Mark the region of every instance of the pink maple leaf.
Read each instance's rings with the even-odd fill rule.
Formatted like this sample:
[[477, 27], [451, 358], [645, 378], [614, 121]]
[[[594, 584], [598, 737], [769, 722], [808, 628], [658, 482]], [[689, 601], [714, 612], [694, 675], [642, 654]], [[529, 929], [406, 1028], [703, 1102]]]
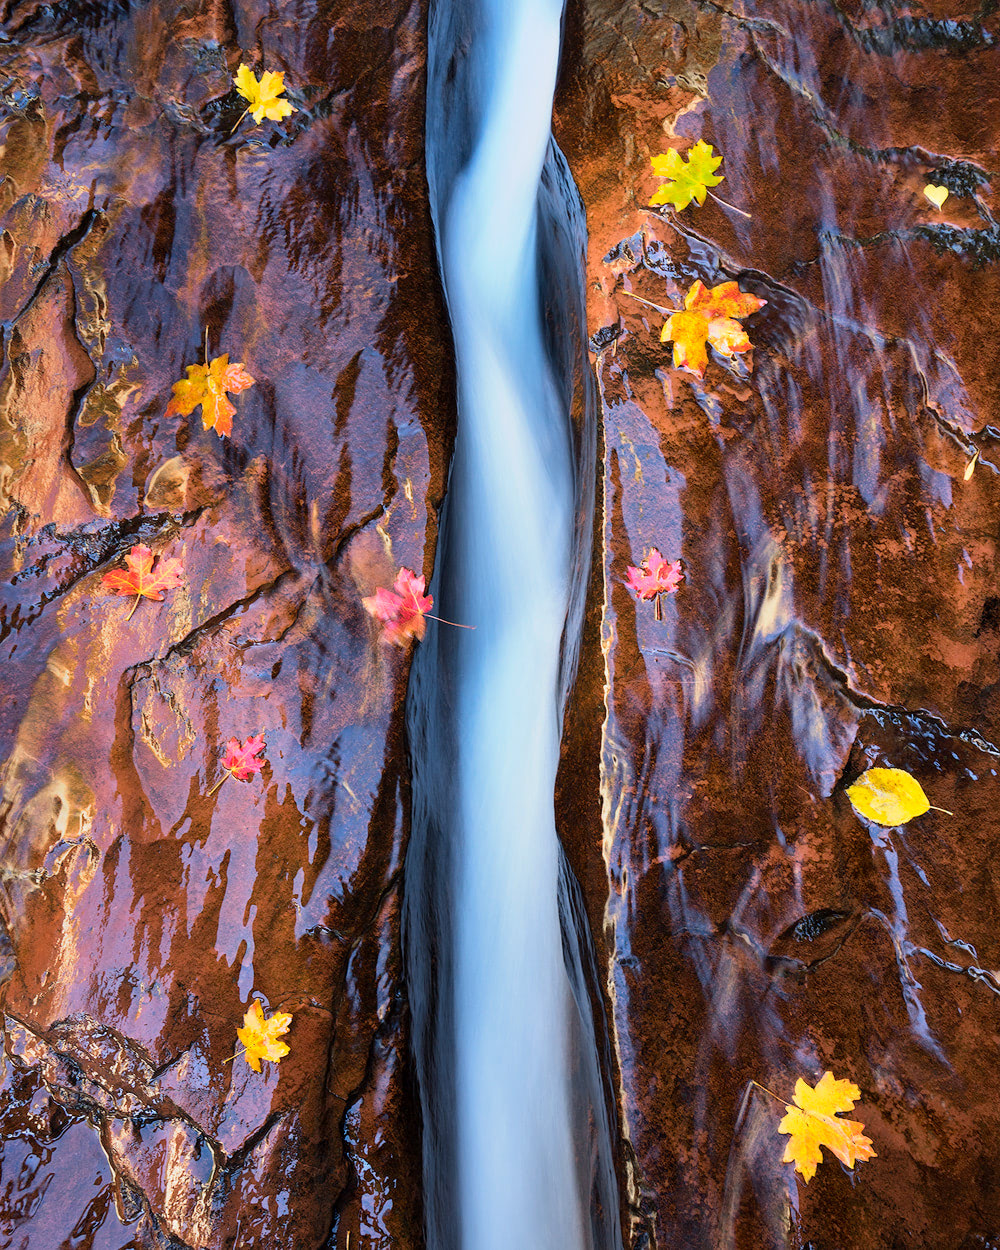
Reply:
[[680, 561], [668, 562], [657, 549], [652, 548], [641, 567], [628, 566], [628, 576], [626, 584], [640, 599], [646, 600], [653, 599], [662, 594], [668, 594], [676, 591], [682, 579], [683, 575]]
[[228, 739], [226, 752], [222, 760], [223, 774], [208, 793], [210, 797], [230, 775], [241, 781], [249, 781], [262, 769], [265, 761], [262, 755], [264, 748], [264, 731], [248, 738], [242, 745], [236, 737]]
[[426, 625], [425, 614], [433, 607], [433, 597], [424, 594], [425, 580], [423, 575], [417, 577], [412, 570], [401, 566], [396, 577], [392, 591], [379, 586], [373, 595], [362, 599], [362, 604], [368, 613], [383, 623], [382, 640], [402, 647], [412, 636], [420, 641], [424, 636]]
[[227, 750], [222, 762], [224, 768], [238, 780], [247, 781], [263, 768], [264, 759], [257, 756], [264, 751], [264, 737], [262, 732], [249, 738], [241, 745], [237, 738], [230, 738], [227, 743]]

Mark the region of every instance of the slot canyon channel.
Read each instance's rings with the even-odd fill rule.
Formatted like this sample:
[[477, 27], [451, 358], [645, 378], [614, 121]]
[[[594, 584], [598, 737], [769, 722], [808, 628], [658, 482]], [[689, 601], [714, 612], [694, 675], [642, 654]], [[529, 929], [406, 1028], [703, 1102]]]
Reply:
[[[2, 0], [0, 51], [0, 1250], [996, 1250], [1000, 1245], [1000, 374], [1000, 6], [933, 0], [485, 0]], [[848, 1169], [828, 1152], [808, 1184], [784, 1159], [783, 1102], [827, 1071], [859, 1087], [856, 1110], [877, 1156]], [[678, 366], [660, 332], [695, 283], [733, 283], [766, 303], [744, 321], [751, 351], [710, 354], [703, 377]], [[244, 368], [229, 434], [167, 406], [186, 370], [222, 356]], [[652, 157], [711, 143], [725, 178], [700, 205], [656, 207]], [[872, 767], [908, 771], [934, 807], [895, 828], [863, 818], [845, 792]], [[424, 576], [434, 603], [424, 636], [397, 646], [364, 604], [403, 567]], [[139, 545], [178, 572], [160, 600], [117, 596], [103, 581]], [[291, 1017], [284, 1056], [252, 1067], [235, 1035], [252, 1003]], [[256, 121], [233, 83], [239, 65], [282, 73], [290, 114]], [[627, 581], [653, 548], [684, 569], [677, 592], [641, 600]], [[261, 733], [264, 768], [232, 772], [226, 744]]]

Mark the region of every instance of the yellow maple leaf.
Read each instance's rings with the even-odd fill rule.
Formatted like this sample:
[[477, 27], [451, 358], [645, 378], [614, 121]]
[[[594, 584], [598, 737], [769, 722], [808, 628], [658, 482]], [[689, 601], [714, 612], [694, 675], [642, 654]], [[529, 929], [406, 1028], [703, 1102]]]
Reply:
[[244, 1048], [245, 1057], [252, 1070], [261, 1072], [260, 1059], [278, 1062], [289, 1053], [289, 1046], [278, 1038], [287, 1032], [292, 1018], [291, 1014], [277, 1012], [265, 1021], [261, 1000], [255, 1000], [244, 1016], [244, 1027], [237, 1030], [237, 1036]]
[[279, 120], [298, 110], [286, 100], [279, 98], [284, 92], [283, 72], [267, 71], [263, 72], [259, 81], [249, 67], [241, 63], [233, 80], [239, 94], [250, 103], [247, 110], [258, 125], [265, 117], [274, 120]]
[[927, 812], [931, 806], [919, 783], [909, 774], [903, 770], [891, 768], [874, 768], [866, 771], [845, 791], [855, 809], [864, 817], [882, 826], [895, 827]]
[[792, 1105], [786, 1104], [786, 1114], [778, 1125], [778, 1132], [790, 1135], [782, 1161], [793, 1162], [807, 1184], [815, 1174], [816, 1167], [822, 1160], [821, 1146], [825, 1146], [848, 1167], [853, 1168], [856, 1161], [877, 1157], [868, 1138], [862, 1135], [863, 1123], [839, 1117], [837, 1113], [853, 1110], [855, 1101], [861, 1096], [858, 1087], [850, 1081], [835, 1079], [828, 1070], [813, 1088], [800, 1078], [796, 1082]]
[[172, 397], [165, 412], [165, 416], [177, 415], [188, 416], [201, 404], [204, 429], [215, 428], [219, 435], [230, 435], [232, 430], [232, 418], [236, 411], [235, 406], [228, 400], [226, 392], [237, 393], [255, 384], [255, 380], [245, 369], [242, 363], [229, 363], [228, 354], [223, 354], [206, 365], [186, 366], [187, 378], [172, 384]]

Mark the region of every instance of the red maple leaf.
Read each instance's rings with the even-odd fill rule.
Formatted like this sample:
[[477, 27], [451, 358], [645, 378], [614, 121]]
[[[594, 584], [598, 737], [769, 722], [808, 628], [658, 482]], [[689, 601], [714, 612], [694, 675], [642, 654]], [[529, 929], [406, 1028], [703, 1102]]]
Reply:
[[256, 735], [249, 737], [242, 745], [236, 737], [228, 739], [226, 753], [222, 759], [223, 775], [207, 795], [212, 796], [230, 774], [239, 781], [249, 781], [262, 769], [265, 761], [262, 755], [264, 748], [264, 735], [262, 731]]
[[641, 599], [648, 600], [664, 593], [672, 593], [676, 591], [682, 579], [683, 575], [680, 561], [669, 562], [661, 554], [658, 549], [652, 548], [641, 567], [628, 566], [628, 576], [626, 584]]
[[107, 592], [125, 596], [135, 596], [135, 602], [125, 620], [130, 619], [142, 597], [162, 602], [166, 590], [183, 585], [183, 564], [179, 558], [160, 558], [157, 568], [153, 572], [154, 554], [151, 549], [142, 545], [133, 547], [125, 558], [127, 570], [117, 569], [103, 575], [102, 582]]
[[361, 602], [368, 613], [383, 623], [382, 639], [386, 642], [403, 647], [411, 637], [423, 639], [426, 627], [425, 615], [433, 605], [433, 597], [424, 594], [425, 580], [423, 575], [417, 577], [409, 568], [401, 567], [396, 577], [392, 591], [381, 587], [377, 588], [374, 595], [363, 598]]

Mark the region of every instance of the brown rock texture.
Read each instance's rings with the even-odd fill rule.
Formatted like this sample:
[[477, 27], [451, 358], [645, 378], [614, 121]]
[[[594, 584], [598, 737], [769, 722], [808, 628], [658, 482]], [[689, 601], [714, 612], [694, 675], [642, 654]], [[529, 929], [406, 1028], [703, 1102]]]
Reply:
[[[402, 717], [408, 653], [382, 647], [360, 601], [404, 564], [429, 574], [452, 429], [453, 385], [422, 169], [426, 16], [422, 2], [301, 6], [10, 2], [0, 38], [0, 330], [0, 667], [0, 917], [0, 1139], [0, 1244], [20, 1249], [226, 1248], [420, 1245], [419, 1171], [399, 942], [400, 871], [409, 826]], [[239, 395], [231, 439], [203, 430], [199, 416], [164, 419], [171, 386], [201, 356], [207, 350], [244, 363], [257, 385]], [[105, 592], [100, 579], [138, 542], [184, 562], [185, 585], [137, 608]], [[257, 1074], [237, 1055], [236, 1029], [253, 998], [293, 1015], [287, 1057]], [[239, 63], [283, 72], [295, 113], [281, 124], [244, 121], [231, 78]], [[214, 791], [227, 739], [264, 731], [264, 774]]]
[[[563, 839], [583, 887], [601, 964], [621, 1136], [622, 1183], [631, 1247], [985, 1250], [1000, 1238], [997, 868], [1000, 753], [997, 446], [998, 362], [992, 326], [1000, 313], [997, 13], [948, 5], [848, 5], [777, 0], [751, 6], [581, 0], [571, 8], [556, 131], [587, 205], [589, 326], [601, 399], [603, 461], [588, 634], [567, 736], [558, 806]], [[827, 1069], [860, 1085], [857, 1113], [879, 1156], [850, 1173], [828, 1156], [808, 1187], [782, 1161], [781, 1104], [750, 1085], [753, 1080], [790, 1099], [797, 1076], [813, 1082]], [[660, 326], [694, 281], [736, 281], [768, 302], [748, 323], [753, 358], [711, 361], [703, 381], [674, 368]], [[649, 157], [703, 138], [724, 156], [719, 198], [674, 214], [646, 210], [656, 185]], [[898, 830], [869, 825], [854, 812], [843, 790], [873, 764], [908, 769], [940, 808]], [[658, 619], [624, 587], [626, 569], [653, 547], [684, 563], [686, 581]], [[952, 190], [940, 213], [921, 194], [928, 181]], [[600, 801], [577, 778], [600, 773]]]

